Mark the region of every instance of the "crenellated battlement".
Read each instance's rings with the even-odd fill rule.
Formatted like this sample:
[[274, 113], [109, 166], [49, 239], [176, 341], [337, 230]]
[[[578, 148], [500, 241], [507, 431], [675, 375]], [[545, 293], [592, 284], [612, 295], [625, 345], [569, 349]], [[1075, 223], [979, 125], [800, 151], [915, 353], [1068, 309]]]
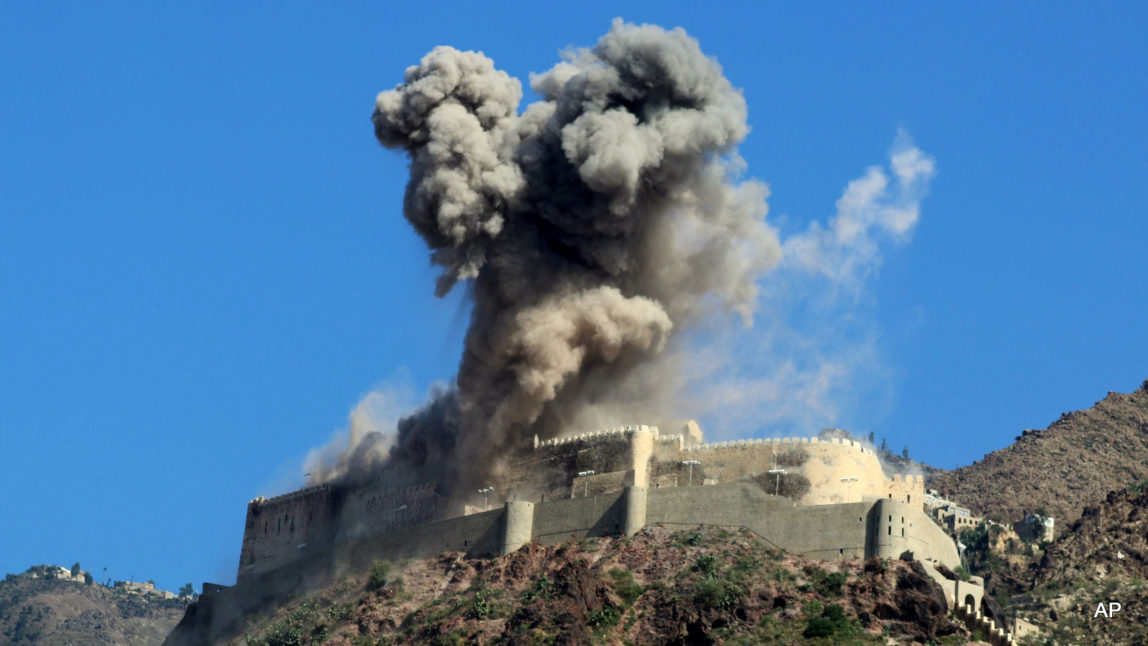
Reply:
[[822, 439], [815, 437], [786, 437], [784, 438], [758, 438], [698, 444], [692, 446], [684, 447], [684, 451], [701, 451], [737, 447], [747, 447], [763, 445], [779, 445], [830, 444], [853, 448], [863, 454], [876, 455], [872, 450], [867, 448], [859, 441], [837, 438]]
[[925, 496], [924, 479], [923, 475], [903, 474], [895, 474], [888, 479], [888, 497], [903, 500], [908, 503], [914, 503], [923, 509]]
[[249, 502], [249, 505], [274, 505], [287, 503], [295, 499], [310, 497], [318, 494], [322, 494], [330, 491], [330, 484], [321, 484], [270, 498], [266, 498], [262, 496], [256, 497]]
[[560, 446], [577, 442], [595, 441], [613, 437], [627, 437], [635, 433], [652, 433], [657, 440], [659, 432], [658, 426], [644, 425], [627, 425], [612, 428], [599, 430], [587, 433], [568, 435], [540, 441], [535, 434], [534, 443], [534, 449], [547, 447]]

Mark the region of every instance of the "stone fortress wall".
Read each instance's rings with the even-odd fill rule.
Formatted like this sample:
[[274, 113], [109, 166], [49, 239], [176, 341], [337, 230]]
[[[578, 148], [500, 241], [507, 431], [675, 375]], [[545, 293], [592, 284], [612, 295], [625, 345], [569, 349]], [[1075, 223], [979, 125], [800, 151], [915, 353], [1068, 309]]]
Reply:
[[901, 500], [921, 508], [925, 486], [920, 476], [885, 476], [875, 453], [860, 442], [838, 438], [825, 439], [811, 438], [758, 439], [704, 444], [696, 424], [690, 421], [680, 434], [663, 435], [656, 426], [630, 426], [534, 443], [533, 453], [515, 465], [516, 484], [530, 484], [521, 493], [539, 500], [602, 493], [630, 485], [658, 487], [728, 483], [766, 474], [773, 469], [803, 475], [810, 482], [809, 492], [796, 502], [803, 505], [839, 504], [880, 497]]
[[387, 488], [383, 482], [377, 481], [369, 485], [349, 491], [343, 500], [335, 533], [336, 543], [367, 536], [378, 535], [399, 528], [422, 524], [450, 516], [461, 515], [461, 510], [439, 495], [431, 484], [399, 489]]
[[[361, 571], [376, 559], [424, 558], [452, 550], [477, 557], [509, 553], [532, 541], [547, 545], [594, 536], [631, 535], [650, 525], [691, 527], [701, 525], [747, 528], [767, 543], [790, 553], [827, 560], [850, 560], [875, 557], [894, 559], [910, 552], [943, 587], [950, 603], [973, 594], [978, 605], [983, 592], [978, 581], [957, 584], [943, 578], [936, 566], [955, 567], [960, 562], [954, 542], [914, 504], [886, 497], [851, 503], [803, 506], [765, 492], [760, 485], [745, 480], [726, 484], [652, 488], [629, 485], [620, 491], [536, 502], [509, 500], [492, 510], [356, 537], [338, 543], [314, 544], [297, 551], [296, 558], [271, 569], [250, 569], [230, 588], [206, 584], [193, 616], [165, 642], [170, 646], [216, 642], [221, 635], [239, 634], [245, 617], [269, 604], [278, 605], [312, 587], [348, 572]], [[311, 492], [295, 500], [321, 501], [321, 492]], [[273, 518], [282, 510], [271, 508]]]
[[297, 559], [305, 551], [325, 548], [332, 543], [337, 508], [335, 491], [327, 485], [321, 485], [270, 499], [258, 498], [249, 502], [241, 551], [237, 581], [256, 573], [271, 571]]
[[[469, 501], [447, 501], [427, 485], [405, 488], [390, 487], [386, 475], [354, 488], [314, 487], [271, 499], [256, 498], [249, 504], [236, 586], [205, 585], [200, 601], [166, 642], [170, 646], [210, 642], [241, 630], [246, 616], [267, 605], [283, 603], [308, 588], [342, 574], [363, 569], [374, 560], [426, 557], [453, 550], [480, 557], [511, 552], [534, 540], [547, 545], [592, 536], [631, 535], [650, 525], [742, 527], [786, 552], [827, 560], [898, 558], [910, 552], [943, 587], [950, 602], [979, 604], [983, 591], [979, 581], [955, 583], [941, 575], [938, 566], [954, 568], [961, 562], [954, 541], [923, 511], [924, 485], [920, 477], [885, 476], [872, 449], [849, 439], [796, 438], [705, 443], [696, 424], [690, 422], [679, 433], [663, 434], [654, 426], [631, 426], [533, 443], [512, 466], [507, 481], [485, 495], [476, 492]], [[795, 500], [772, 494], [770, 469], [801, 475], [809, 481], [809, 490]]]
[[858, 502], [871, 498], [891, 498], [911, 503], [921, 507], [924, 491], [923, 479], [915, 476], [900, 476], [886, 477], [874, 452], [859, 442], [837, 438], [823, 440], [816, 438], [785, 438], [746, 440], [684, 447], [682, 460], [698, 460], [708, 481], [729, 482], [768, 472], [772, 469], [801, 474], [809, 480], [810, 491], [796, 502], [803, 505], [819, 505]]
[[[446, 501], [430, 484], [400, 489], [390, 486], [385, 475], [358, 487], [340, 490], [324, 485], [269, 499], [258, 498], [249, 504], [237, 581], [272, 571], [311, 552], [320, 552], [401, 530], [480, 512], [512, 502], [548, 505], [532, 509], [531, 539], [578, 534], [558, 519], [568, 512], [559, 501], [621, 493], [630, 489], [655, 492], [648, 503], [653, 518], [676, 518], [688, 524], [681, 511], [668, 510], [664, 501], [686, 500], [661, 491], [750, 482], [763, 492], [746, 509], [780, 518], [781, 509], [801, 508], [804, 518], [819, 518], [823, 524], [837, 512], [819, 507], [873, 503], [881, 498], [920, 513], [925, 498], [922, 478], [910, 476], [886, 478], [875, 453], [861, 443], [846, 439], [791, 438], [745, 440], [705, 444], [697, 424], [689, 421], [678, 433], [662, 434], [656, 426], [630, 426], [542, 441], [537, 440], [511, 467], [508, 482], [486, 494], [476, 492], [464, 503]], [[863, 536], [847, 547], [835, 542], [833, 547], [798, 549], [802, 545], [811, 546], [824, 535], [818, 529], [785, 531], [784, 543], [798, 553], [837, 550], [837, 557], [860, 558], [864, 553], [888, 552], [877, 547], [896, 532], [916, 554], [923, 554], [936, 542], [953, 543], [948, 537], [920, 534], [936, 524], [911, 520], [886, 528], [885, 536]], [[769, 495], [769, 482], [799, 474], [809, 481], [809, 490], [794, 501]], [[610, 515], [594, 507], [594, 524], [582, 526], [585, 531], [608, 526], [608, 533], [622, 533], [624, 526], [638, 521], [621, 507]], [[854, 522], [866, 525], [864, 512]], [[770, 476], [770, 470], [786, 473]]]
[[257, 498], [249, 503], [237, 577], [237, 581], [265, 572], [272, 571], [311, 552], [325, 552], [340, 544], [366, 537], [381, 535], [391, 531], [463, 515], [463, 507], [451, 503], [441, 496], [428, 484], [405, 488], [391, 488], [383, 477], [348, 490], [340, 490], [328, 485], [320, 485], [270, 499]]

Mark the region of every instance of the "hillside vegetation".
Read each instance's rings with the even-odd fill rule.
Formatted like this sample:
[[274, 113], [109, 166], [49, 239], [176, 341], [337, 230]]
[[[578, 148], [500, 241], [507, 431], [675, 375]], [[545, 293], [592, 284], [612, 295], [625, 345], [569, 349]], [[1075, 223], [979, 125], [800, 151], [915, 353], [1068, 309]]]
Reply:
[[373, 569], [291, 602], [271, 616], [261, 618], [230, 643], [269, 646], [316, 644], [355, 646], [394, 644], [704, 644], [739, 643], [884, 644], [890, 639], [907, 642], [967, 643], [969, 632], [950, 618], [942, 591], [915, 562], [871, 560], [867, 562], [829, 563], [783, 555], [744, 531], [729, 532], [718, 529], [670, 529], [653, 526], [631, 538], [588, 539], [552, 547], [529, 545], [507, 556], [469, 561], [454, 553], [397, 565], [376, 562]]

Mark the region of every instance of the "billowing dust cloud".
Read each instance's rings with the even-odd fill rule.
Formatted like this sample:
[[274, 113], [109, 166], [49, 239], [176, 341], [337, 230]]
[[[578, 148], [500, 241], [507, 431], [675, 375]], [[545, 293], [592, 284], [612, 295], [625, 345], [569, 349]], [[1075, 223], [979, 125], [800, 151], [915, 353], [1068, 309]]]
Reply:
[[441, 273], [436, 290], [440, 296], [465, 281], [474, 306], [456, 379], [419, 411], [400, 420], [387, 459], [378, 458], [381, 441], [359, 440], [370, 451], [349, 450], [313, 482], [381, 466], [417, 481], [435, 481], [445, 491], [470, 488], [498, 478], [507, 458], [537, 434], [544, 439], [564, 432], [593, 430], [579, 425], [668, 419], [677, 387], [673, 339], [706, 315], [737, 313], [748, 326], [756, 298], [756, 278], [779, 260], [780, 248], [776, 233], [765, 223], [767, 187], [737, 178], [742, 165], [734, 147], [748, 132], [744, 97], [683, 30], [615, 22], [594, 47], [572, 53], [546, 73], [531, 75], [530, 86], [541, 99], [520, 110], [521, 85], [482, 54], [439, 46], [406, 71], [402, 84], [379, 95], [372, 121], [380, 144], [409, 154], [410, 175], [403, 206], [404, 215], [426, 242]]

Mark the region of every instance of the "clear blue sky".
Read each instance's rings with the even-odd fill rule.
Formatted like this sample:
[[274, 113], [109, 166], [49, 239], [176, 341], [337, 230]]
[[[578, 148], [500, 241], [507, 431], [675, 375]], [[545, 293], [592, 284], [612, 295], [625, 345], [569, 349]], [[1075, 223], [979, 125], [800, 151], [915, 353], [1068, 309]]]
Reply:
[[[466, 315], [460, 297], [436, 300], [425, 248], [400, 216], [406, 160], [376, 145], [369, 120], [375, 95], [400, 81], [403, 70], [439, 43], [483, 51], [514, 77], [547, 70], [563, 47], [592, 45], [615, 17], [686, 28], [745, 93], [752, 132], [740, 148], [749, 175], [770, 184], [770, 218], [783, 240], [831, 220], [846, 185], [876, 164], [887, 169], [890, 147], [902, 128], [937, 165], [916, 225], [901, 242], [878, 236], [880, 261], [842, 297], [813, 292], [758, 314], [757, 333], [781, 330], [753, 376], [768, 380], [776, 357], [787, 357], [797, 374], [824, 359], [839, 369], [815, 402], [821, 409], [763, 421], [749, 432], [762, 436], [796, 434], [821, 421], [877, 436], [938, 467], [958, 467], [1114, 390], [1128, 392], [1148, 377], [1144, 278], [1148, 273], [1148, 93], [1144, 3], [1015, 3], [986, 9], [918, 3], [654, 4], [624, 10], [594, 3], [434, 4], [339, 3], [53, 3], [8, 3], [0, 20], [0, 199], [0, 572], [19, 572], [36, 563], [81, 564], [99, 577], [147, 579], [173, 591], [187, 581], [233, 583], [247, 500], [297, 485], [303, 457], [345, 425], [347, 413], [372, 387], [398, 381], [417, 393], [454, 374]], [[716, 416], [706, 422], [710, 436], [724, 435]]]

